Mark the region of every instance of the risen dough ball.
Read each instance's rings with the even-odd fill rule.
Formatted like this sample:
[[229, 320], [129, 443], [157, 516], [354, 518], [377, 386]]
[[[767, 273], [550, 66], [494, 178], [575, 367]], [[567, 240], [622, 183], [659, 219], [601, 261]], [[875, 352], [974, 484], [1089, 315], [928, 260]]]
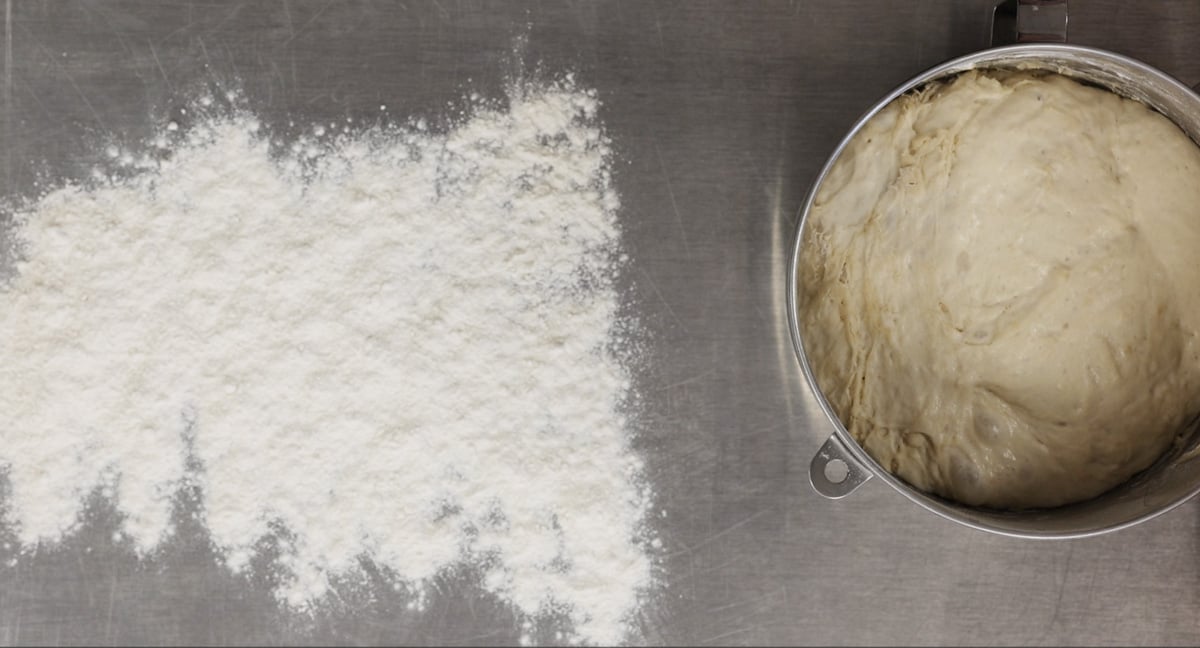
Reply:
[[805, 347], [819, 386], [851, 433], [881, 465], [916, 487], [969, 504], [1013, 509], [1054, 506], [1090, 498], [1124, 481], [1162, 455], [1200, 407], [1200, 347], [1200, 150], [1174, 124], [1141, 104], [1057, 75], [971, 72], [893, 102], [867, 124], [840, 157], [818, 194], [804, 234], [799, 295]]

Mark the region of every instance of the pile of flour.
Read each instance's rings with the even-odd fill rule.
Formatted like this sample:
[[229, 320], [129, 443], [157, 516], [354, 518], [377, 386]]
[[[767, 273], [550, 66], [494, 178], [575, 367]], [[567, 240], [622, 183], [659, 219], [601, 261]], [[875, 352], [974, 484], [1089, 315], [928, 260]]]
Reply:
[[[574, 623], [576, 641], [610, 643], [628, 638], [629, 621], [652, 576], [643, 520], [649, 502], [623, 410], [631, 391], [615, 277], [622, 261], [608, 142], [598, 121], [596, 95], [566, 82], [514, 89], [504, 110], [482, 105], [446, 133], [430, 133], [422, 123], [334, 136], [320, 129], [290, 148], [273, 141], [248, 112], [205, 120], [185, 130], [171, 123], [157, 140], [165, 159], [131, 178], [56, 188], [16, 214], [17, 270], [0, 297], [0, 455], [12, 490], [6, 513], [25, 546], [57, 541], [74, 529], [84, 498], [97, 487], [109, 492], [124, 515], [123, 533], [144, 553], [170, 541], [172, 496], [194, 480], [203, 491], [202, 517], [231, 570], [247, 570], [257, 542], [281, 523], [288, 531], [279, 598], [295, 607], [319, 604], [331, 577], [351, 574], [364, 555], [416, 588], [447, 568], [466, 563], [484, 570], [484, 585], [530, 618], [563, 613]], [[143, 159], [138, 151], [108, 151], [115, 160]]]

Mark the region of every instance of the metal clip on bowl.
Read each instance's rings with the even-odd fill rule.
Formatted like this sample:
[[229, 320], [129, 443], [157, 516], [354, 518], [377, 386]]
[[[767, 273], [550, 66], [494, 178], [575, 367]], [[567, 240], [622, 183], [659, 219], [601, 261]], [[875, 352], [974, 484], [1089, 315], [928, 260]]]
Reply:
[[1067, 42], [1068, 12], [1067, 0], [1006, 0], [995, 7], [992, 20], [991, 41], [992, 46], [998, 46], [1019, 43], [1040, 42], [1063, 43]]

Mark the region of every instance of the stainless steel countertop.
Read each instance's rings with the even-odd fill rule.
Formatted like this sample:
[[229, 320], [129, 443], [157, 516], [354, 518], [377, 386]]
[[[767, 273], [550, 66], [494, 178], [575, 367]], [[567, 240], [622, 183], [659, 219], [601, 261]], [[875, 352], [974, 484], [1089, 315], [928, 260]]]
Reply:
[[[783, 273], [800, 201], [824, 159], [858, 114], [891, 88], [934, 63], [986, 46], [991, 0], [952, 1], [654, 2], [207, 2], [10, 0], [6, 10], [0, 141], [2, 194], [29, 194], [38, 178], [83, 175], [106, 134], [143, 137], [181, 107], [187, 90], [239, 81], [251, 105], [272, 123], [375, 117], [382, 103], [392, 115], [436, 114], [471, 90], [498, 96], [505, 76], [522, 66], [553, 74], [571, 70], [603, 99], [602, 116], [619, 154], [615, 174], [631, 263], [629, 301], [650, 334], [649, 356], [636, 381], [645, 403], [637, 446], [646, 458], [661, 517], [663, 592], [640, 618], [647, 643], [1196, 644], [1200, 637], [1200, 503], [1194, 502], [1134, 529], [1084, 541], [1034, 542], [990, 536], [937, 519], [875, 481], [838, 503], [819, 498], [807, 484], [807, 462], [830, 431], [803, 385], [787, 336], [783, 306]], [[201, 533], [185, 524], [179, 542], [145, 564], [111, 546], [112, 514], [101, 505], [91, 511], [78, 538], [0, 569], [0, 642], [6, 643], [487, 643], [516, 641], [513, 614], [461, 576], [444, 580], [423, 614], [407, 612], [402, 597], [381, 590], [305, 621], [277, 616], [262, 583], [240, 581], [217, 568]], [[1139, 57], [1193, 85], [1200, 80], [1200, 2], [1076, 0], [1071, 5], [1071, 41]]]

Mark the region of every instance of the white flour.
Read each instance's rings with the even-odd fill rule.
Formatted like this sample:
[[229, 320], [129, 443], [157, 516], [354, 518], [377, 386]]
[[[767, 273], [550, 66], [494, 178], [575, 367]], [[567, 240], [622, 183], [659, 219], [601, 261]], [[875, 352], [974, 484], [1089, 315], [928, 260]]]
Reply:
[[[172, 123], [158, 140], [172, 151], [168, 160], [130, 180], [54, 190], [18, 214], [19, 272], [0, 298], [0, 454], [12, 486], [8, 515], [26, 546], [58, 540], [71, 531], [87, 492], [106, 487], [126, 516], [123, 530], [141, 552], [151, 552], [170, 537], [171, 496], [191, 478], [203, 486], [203, 519], [232, 570], [247, 570], [256, 542], [280, 522], [291, 532], [280, 598], [300, 608], [319, 601], [334, 575], [352, 574], [364, 554], [413, 587], [464, 561], [485, 570], [484, 585], [530, 618], [566, 612], [580, 642], [622, 641], [651, 571], [641, 526], [648, 502], [621, 406], [631, 387], [619, 354], [619, 297], [612, 283], [619, 257], [618, 204], [608, 173], [609, 145], [596, 120], [596, 99], [568, 83], [515, 91], [507, 111], [484, 109], [441, 136], [418, 127], [303, 140], [281, 158], [271, 158], [267, 139], [250, 116], [208, 120], [185, 132]], [[193, 476], [184, 468], [189, 447], [204, 469]], [[112, 149], [109, 156], [129, 162], [131, 154]]]

